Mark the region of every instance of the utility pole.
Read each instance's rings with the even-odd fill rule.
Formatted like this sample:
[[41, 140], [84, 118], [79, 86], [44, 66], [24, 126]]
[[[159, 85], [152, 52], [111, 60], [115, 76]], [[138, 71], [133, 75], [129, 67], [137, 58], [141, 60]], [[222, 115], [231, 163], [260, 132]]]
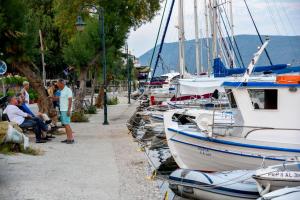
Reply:
[[179, 67], [180, 77], [183, 78], [184, 78], [185, 74], [185, 46], [184, 42], [185, 40], [184, 25], [184, 21], [183, 4], [183, 0], [179, 0], [178, 3], [178, 28], [179, 46]]
[[46, 73], [45, 68], [44, 53], [44, 48], [43, 43], [42, 34], [41, 30], [39, 30], [40, 46], [41, 51], [42, 65], [42, 76], [44, 87], [46, 86]]
[[201, 51], [201, 41], [199, 39], [199, 31], [198, 14], [198, 9], [197, 0], [194, 0], [194, 14], [195, 30], [195, 53], [196, 53], [195, 57], [196, 61], [196, 65], [197, 75], [201, 75], [199, 74], [203, 72], [203, 71], [200, 59]]

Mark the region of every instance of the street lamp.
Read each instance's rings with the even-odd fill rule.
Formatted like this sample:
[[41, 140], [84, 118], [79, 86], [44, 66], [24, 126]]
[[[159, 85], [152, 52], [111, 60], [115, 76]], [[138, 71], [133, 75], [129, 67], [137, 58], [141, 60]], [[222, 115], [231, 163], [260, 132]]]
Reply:
[[86, 24], [86, 22], [85, 24], [81, 16], [77, 16], [77, 19], [75, 24], [78, 31], [83, 31]]
[[[101, 6], [97, 7], [93, 5], [86, 5], [93, 8], [98, 14], [99, 18], [98, 18], [101, 31], [100, 36], [100, 37], [102, 40], [101, 46], [102, 48], [102, 53], [103, 75], [103, 79], [104, 97], [104, 120], [103, 125], [108, 125], [107, 108], [107, 79], [106, 60], [106, 52], [105, 43], [104, 16], [104, 10]], [[78, 31], [83, 31], [86, 24], [84, 22], [81, 16], [78, 16], [75, 24]]]

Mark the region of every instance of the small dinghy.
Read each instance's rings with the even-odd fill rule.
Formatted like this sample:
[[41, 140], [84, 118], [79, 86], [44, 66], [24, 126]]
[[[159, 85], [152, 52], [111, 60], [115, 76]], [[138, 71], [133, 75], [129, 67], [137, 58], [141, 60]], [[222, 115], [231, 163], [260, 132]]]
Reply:
[[280, 189], [264, 195], [260, 198], [257, 200], [299, 200], [300, 198], [300, 187], [294, 187], [292, 188], [286, 188]]
[[269, 166], [269, 167], [257, 170], [253, 176], [254, 179], [256, 180], [259, 193], [262, 195], [266, 194], [272, 191], [280, 189], [286, 187], [295, 187], [300, 186], [300, 163], [298, 162], [294, 162], [292, 163], [286, 163], [279, 165]]
[[201, 172], [182, 169], [178, 169], [172, 173], [169, 177], [169, 187], [176, 195], [187, 198], [203, 200], [225, 200], [256, 199], [260, 197], [259, 193], [258, 193], [256, 184], [252, 177], [255, 171], [245, 170], [240, 170], [223, 172], [211, 173], [205, 173]]

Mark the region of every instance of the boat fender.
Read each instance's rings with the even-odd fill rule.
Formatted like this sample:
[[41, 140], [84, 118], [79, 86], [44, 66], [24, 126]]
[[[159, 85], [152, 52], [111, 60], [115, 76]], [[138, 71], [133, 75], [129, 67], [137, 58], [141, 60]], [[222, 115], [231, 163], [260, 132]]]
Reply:
[[257, 181], [256, 182], [259, 194], [262, 196], [268, 193], [269, 193], [271, 185], [269, 182], [265, 188], [264, 187], [264, 186]]

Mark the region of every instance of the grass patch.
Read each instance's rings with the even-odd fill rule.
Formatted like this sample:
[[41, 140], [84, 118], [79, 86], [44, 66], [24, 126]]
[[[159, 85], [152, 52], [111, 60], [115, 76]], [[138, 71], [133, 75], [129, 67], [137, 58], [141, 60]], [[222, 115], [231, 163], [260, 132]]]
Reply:
[[13, 155], [17, 153], [21, 153], [29, 155], [38, 156], [36, 155], [41, 155], [44, 153], [39, 149], [37, 149], [30, 147], [25, 150], [23, 146], [24, 145], [19, 144], [7, 143], [4, 144], [4, 143], [0, 145], [0, 154], [11, 155]]
[[83, 113], [85, 112], [74, 112], [71, 117], [71, 121], [74, 122], [87, 122], [89, 121], [88, 117]]
[[97, 107], [93, 105], [89, 106], [84, 112], [86, 114], [97, 114]]
[[118, 97], [110, 97], [112, 98], [108, 98], [107, 103], [107, 105], [117, 105], [119, 102]]

